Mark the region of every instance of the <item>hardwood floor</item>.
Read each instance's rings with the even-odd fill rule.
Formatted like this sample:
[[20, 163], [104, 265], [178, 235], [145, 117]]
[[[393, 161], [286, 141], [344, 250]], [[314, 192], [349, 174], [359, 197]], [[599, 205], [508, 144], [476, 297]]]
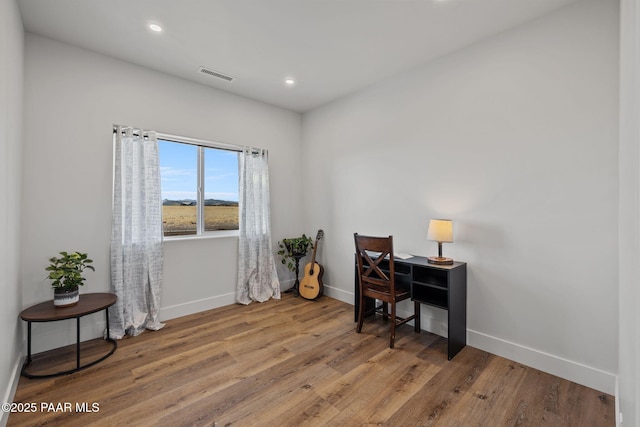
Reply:
[[[36, 411], [32, 413], [11, 413], [7, 426], [63, 425], [68, 426], [301, 426], [351, 426], [374, 425], [399, 426], [615, 426], [613, 397], [468, 346], [451, 361], [447, 361], [445, 339], [428, 333], [415, 334], [409, 325], [398, 329], [395, 350], [388, 349], [388, 325], [380, 320], [365, 322], [362, 334], [356, 334], [352, 306], [326, 297], [311, 302], [285, 293], [282, 300], [244, 306], [234, 305], [168, 321], [164, 329], [121, 340], [115, 354], [101, 363], [78, 373], [50, 379], [20, 379], [14, 403], [35, 403]], [[33, 366], [42, 361], [58, 370], [75, 361], [75, 348], [71, 347], [40, 354]], [[108, 347], [102, 339], [83, 343], [83, 357], [93, 357]], [[94, 412], [78, 412], [83, 404]]]

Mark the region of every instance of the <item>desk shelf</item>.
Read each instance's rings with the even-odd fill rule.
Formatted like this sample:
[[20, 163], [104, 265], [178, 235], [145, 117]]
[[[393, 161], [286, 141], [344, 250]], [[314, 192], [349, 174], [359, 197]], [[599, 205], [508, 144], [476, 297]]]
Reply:
[[448, 270], [446, 270], [435, 268], [419, 266], [413, 266], [413, 279], [414, 283], [421, 283], [438, 286], [446, 289], [449, 284], [449, 277]]
[[426, 305], [430, 305], [447, 310], [448, 308], [448, 289], [438, 286], [426, 285], [413, 282], [412, 287], [412, 299]]

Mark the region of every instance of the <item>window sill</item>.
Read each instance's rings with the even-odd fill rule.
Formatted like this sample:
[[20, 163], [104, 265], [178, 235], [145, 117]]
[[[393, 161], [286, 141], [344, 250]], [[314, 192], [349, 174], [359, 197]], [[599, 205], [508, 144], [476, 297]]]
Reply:
[[168, 236], [163, 238], [163, 242], [180, 241], [192, 240], [211, 239], [222, 238], [235, 237], [239, 237], [239, 230], [221, 230], [209, 232], [201, 235]]

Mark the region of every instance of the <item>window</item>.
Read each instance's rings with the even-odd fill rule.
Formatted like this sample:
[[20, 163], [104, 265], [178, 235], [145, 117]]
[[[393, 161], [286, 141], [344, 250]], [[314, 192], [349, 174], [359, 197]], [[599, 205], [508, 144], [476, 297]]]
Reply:
[[238, 217], [238, 152], [186, 142], [162, 139], [158, 139], [161, 176], [161, 188], [163, 203], [163, 226], [164, 236], [200, 235], [217, 230], [237, 230], [239, 222]]

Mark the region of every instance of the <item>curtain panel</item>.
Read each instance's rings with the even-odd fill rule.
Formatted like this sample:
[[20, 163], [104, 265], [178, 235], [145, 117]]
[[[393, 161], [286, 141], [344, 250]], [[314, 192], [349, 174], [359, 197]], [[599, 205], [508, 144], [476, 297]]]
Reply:
[[159, 158], [157, 139], [155, 132], [137, 130], [119, 126], [114, 129], [115, 134], [114, 149], [114, 184], [111, 252], [111, 288], [118, 298], [116, 303], [111, 309], [110, 336], [119, 339], [126, 334], [136, 336], [146, 329], [157, 330], [164, 326], [159, 320], [160, 301], [162, 285], [163, 257], [162, 204], [161, 198]]
[[268, 163], [268, 154], [266, 150], [246, 148], [239, 155], [240, 194], [239, 201], [240, 220], [239, 237], [238, 277], [236, 298], [238, 303], [247, 304], [253, 301], [263, 302], [271, 298], [280, 299], [280, 289], [272, 247], [271, 238], [270, 201]]

